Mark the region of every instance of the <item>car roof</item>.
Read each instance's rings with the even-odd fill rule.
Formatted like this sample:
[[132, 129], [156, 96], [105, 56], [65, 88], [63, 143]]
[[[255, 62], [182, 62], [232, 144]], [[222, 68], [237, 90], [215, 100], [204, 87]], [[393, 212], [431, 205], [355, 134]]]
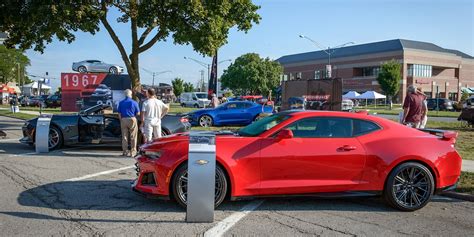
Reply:
[[279, 113], [292, 116], [299, 118], [303, 118], [316, 116], [331, 117], [337, 117], [350, 118], [367, 120], [378, 123], [379, 124], [386, 124], [386, 121], [391, 121], [381, 117], [373, 116], [374, 115], [369, 115], [364, 111], [358, 112], [360, 113], [338, 111], [334, 111], [314, 110], [287, 110], [289, 111], [284, 111]]

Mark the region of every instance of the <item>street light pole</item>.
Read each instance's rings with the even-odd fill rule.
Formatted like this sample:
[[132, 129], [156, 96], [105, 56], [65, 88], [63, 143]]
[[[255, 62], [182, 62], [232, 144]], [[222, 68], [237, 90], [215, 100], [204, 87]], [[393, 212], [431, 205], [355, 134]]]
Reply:
[[314, 40], [308, 37], [303, 35], [299, 35], [300, 38], [302, 38], [306, 39], [310, 41], [314, 44], [324, 52], [328, 55], [328, 68], [330, 69], [328, 75], [326, 76], [331, 77], [330, 71], [331, 69], [331, 55], [339, 48], [343, 47], [347, 45], [354, 44], [354, 42], [349, 42], [330, 48], [332, 47], [327, 47], [327, 49]]
[[167, 70], [158, 72], [153, 72], [148, 70], [144, 68], [140, 68], [143, 70], [148, 73], [152, 75], [152, 87], [154, 87], [155, 76], [159, 76], [158, 75], [170, 72], [172, 72], [171, 70]]
[[197, 60], [193, 58], [187, 57], [185, 55], [184, 59], [190, 60], [193, 61], [198, 64], [204, 67], [205, 68], [207, 68], [207, 73], [208, 71], [207, 79], [209, 83], [210, 77], [210, 64]]

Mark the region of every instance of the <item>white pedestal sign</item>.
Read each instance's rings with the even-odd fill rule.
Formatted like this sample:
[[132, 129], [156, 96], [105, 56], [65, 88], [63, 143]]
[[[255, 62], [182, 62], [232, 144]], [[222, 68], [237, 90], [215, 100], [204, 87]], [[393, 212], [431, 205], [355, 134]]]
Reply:
[[36, 127], [35, 142], [36, 153], [45, 153], [49, 152], [49, 129], [50, 125], [51, 117], [39, 117], [37, 121]]

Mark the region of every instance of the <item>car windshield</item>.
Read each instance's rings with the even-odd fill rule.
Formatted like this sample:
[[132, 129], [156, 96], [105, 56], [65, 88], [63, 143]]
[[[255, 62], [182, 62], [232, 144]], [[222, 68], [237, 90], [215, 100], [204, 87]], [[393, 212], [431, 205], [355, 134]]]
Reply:
[[196, 93], [197, 98], [200, 99], [207, 99], [207, 94], [205, 93]]
[[245, 136], [250, 137], [257, 136], [263, 133], [264, 132], [269, 130], [277, 125], [282, 122], [286, 120], [291, 117], [287, 114], [275, 114], [261, 119], [245, 127], [241, 128], [237, 133], [241, 136]]

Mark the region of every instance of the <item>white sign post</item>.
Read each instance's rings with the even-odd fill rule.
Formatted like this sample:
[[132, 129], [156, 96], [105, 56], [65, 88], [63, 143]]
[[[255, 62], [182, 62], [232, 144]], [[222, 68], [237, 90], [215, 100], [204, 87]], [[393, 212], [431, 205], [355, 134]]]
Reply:
[[36, 153], [45, 153], [49, 152], [49, 129], [50, 125], [51, 117], [39, 117], [37, 121], [36, 127], [35, 142]]
[[187, 205], [186, 222], [214, 222], [215, 182], [216, 153], [215, 134], [203, 132], [195, 132], [191, 131], [189, 137], [188, 173], [187, 194]]

